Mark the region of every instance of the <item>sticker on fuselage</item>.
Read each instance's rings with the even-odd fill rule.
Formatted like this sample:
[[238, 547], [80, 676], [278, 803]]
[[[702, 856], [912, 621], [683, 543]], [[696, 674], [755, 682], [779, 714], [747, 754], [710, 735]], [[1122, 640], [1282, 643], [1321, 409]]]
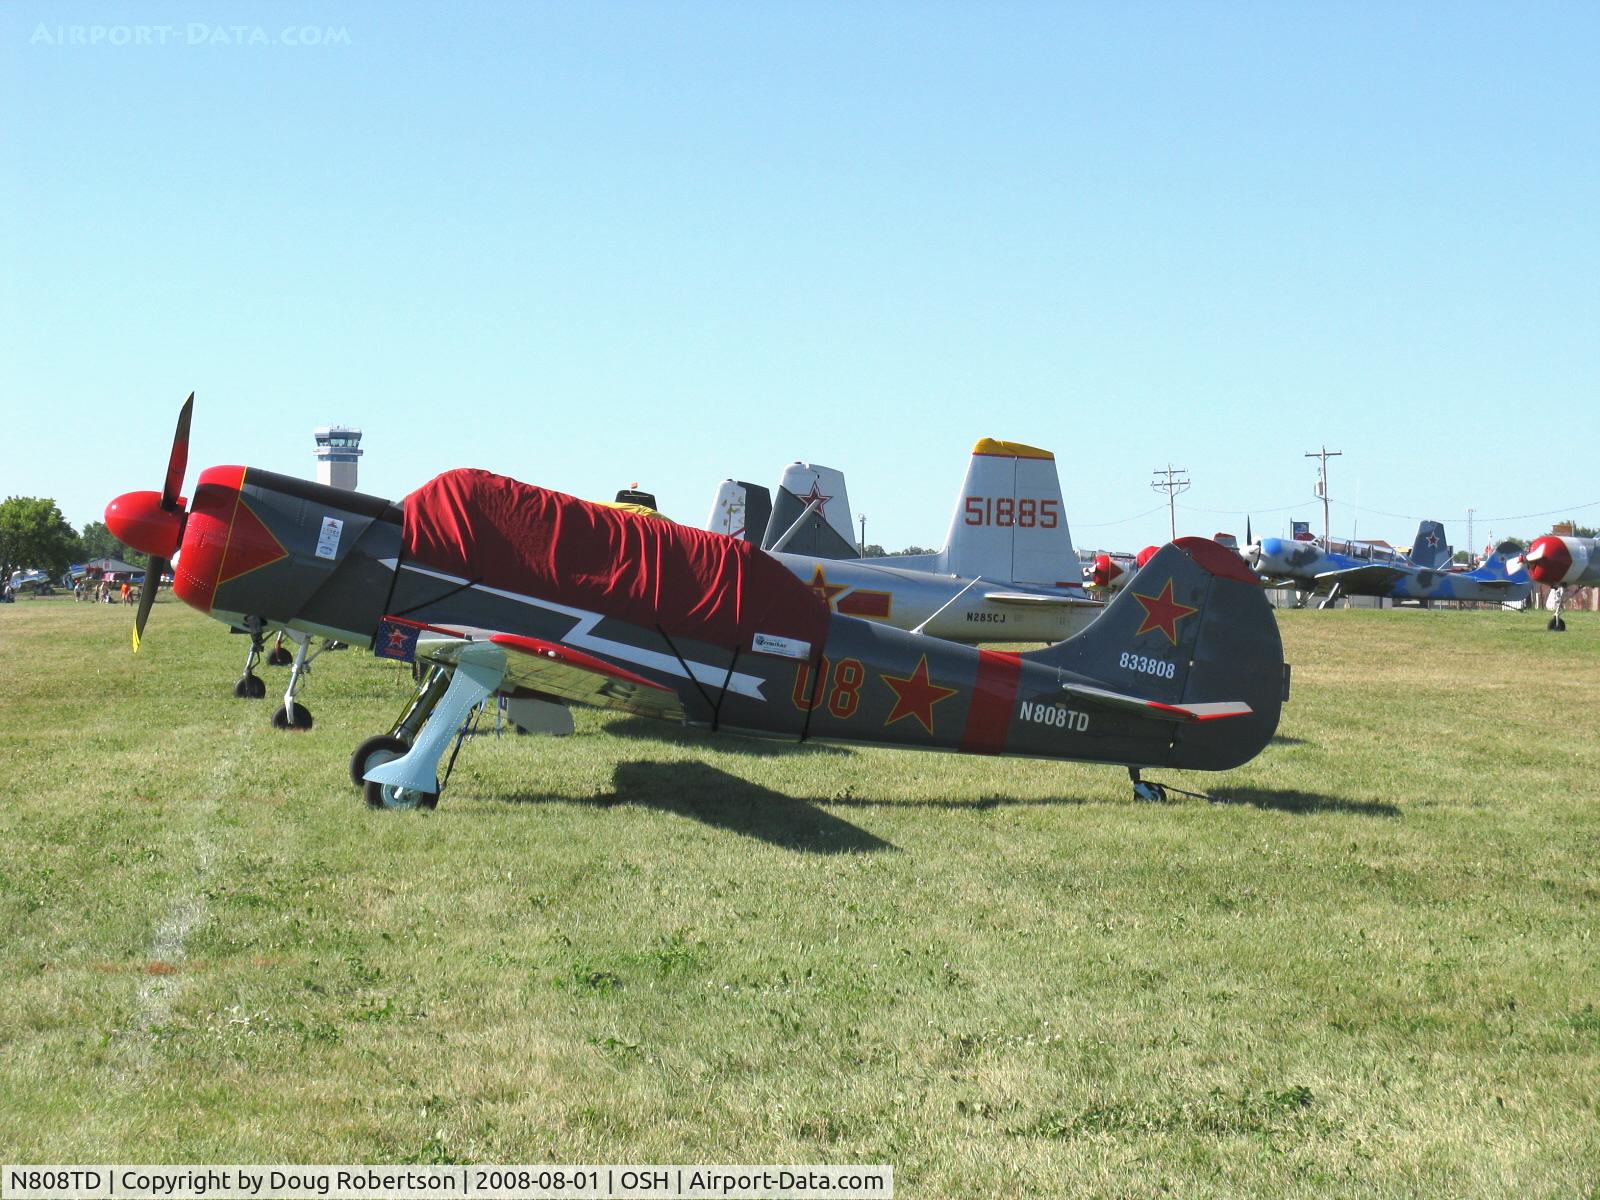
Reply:
[[809, 642], [773, 636], [757, 632], [753, 637], [752, 649], [756, 652], [805, 661], [810, 657], [811, 646]]
[[342, 532], [343, 521], [335, 518], [324, 516], [315, 553], [317, 558], [334, 559], [337, 555], [337, 551]]

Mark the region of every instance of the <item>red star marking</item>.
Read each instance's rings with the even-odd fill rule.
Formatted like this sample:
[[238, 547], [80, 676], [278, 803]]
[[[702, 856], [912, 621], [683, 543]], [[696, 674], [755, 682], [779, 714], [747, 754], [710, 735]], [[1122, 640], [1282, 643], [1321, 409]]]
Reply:
[[886, 727], [907, 716], [915, 717], [929, 734], [933, 732], [933, 706], [959, 690], [932, 684], [929, 679], [927, 662], [925, 654], [909, 677], [882, 676], [883, 681], [896, 693], [896, 702], [885, 723]]
[[832, 607], [834, 598], [838, 593], [847, 590], [846, 585], [834, 585], [828, 584], [822, 567], [816, 566], [812, 580], [808, 586], [826, 604]]
[[1182, 605], [1173, 599], [1173, 580], [1168, 577], [1160, 596], [1148, 596], [1135, 592], [1134, 597], [1145, 609], [1144, 620], [1136, 632], [1136, 636], [1158, 629], [1164, 634], [1172, 645], [1177, 645], [1177, 621], [1197, 611], [1196, 607]]
[[818, 502], [816, 510], [817, 515], [825, 516], [825, 504], [834, 497], [821, 494], [818, 483], [814, 480], [808, 493], [798, 498], [804, 506], [808, 506], [814, 501]]
[[407, 644], [407, 632], [402, 629], [395, 628], [388, 631], [389, 649], [403, 651]]
[[1430, 547], [1438, 545], [1438, 539], [1437, 535], [1431, 533], [1426, 536], [1426, 542]]

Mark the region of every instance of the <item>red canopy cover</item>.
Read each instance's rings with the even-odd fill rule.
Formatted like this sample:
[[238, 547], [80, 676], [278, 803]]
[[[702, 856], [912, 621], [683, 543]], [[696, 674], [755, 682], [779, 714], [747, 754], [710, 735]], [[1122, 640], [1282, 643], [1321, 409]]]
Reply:
[[480, 470], [460, 469], [439, 475], [404, 500], [403, 545], [408, 560], [478, 582], [663, 630], [668, 634], [748, 651], [755, 633], [805, 641], [819, 647], [825, 639], [830, 610], [819, 597], [774, 559], [745, 541], [599, 505]]

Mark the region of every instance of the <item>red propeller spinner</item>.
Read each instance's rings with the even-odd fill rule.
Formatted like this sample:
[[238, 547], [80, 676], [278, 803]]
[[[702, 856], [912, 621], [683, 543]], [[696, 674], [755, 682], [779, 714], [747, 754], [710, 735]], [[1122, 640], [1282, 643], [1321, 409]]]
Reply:
[[1564, 539], [1554, 535], [1545, 535], [1535, 539], [1522, 557], [1529, 576], [1536, 582], [1549, 586], [1557, 586], [1565, 580], [1573, 566], [1573, 556]]
[[180, 411], [162, 492], [142, 491], [127, 493], [111, 501], [105, 512], [105, 522], [112, 535], [125, 544], [150, 556], [146, 571], [133, 631], [133, 648], [137, 651], [162, 575], [181, 544], [186, 515], [186, 499], [179, 494], [187, 464], [191, 418], [194, 396], [192, 391]]
[[1123, 574], [1123, 569], [1107, 554], [1101, 554], [1095, 555], [1090, 576], [1091, 585], [1097, 588], [1108, 588], [1116, 578]]

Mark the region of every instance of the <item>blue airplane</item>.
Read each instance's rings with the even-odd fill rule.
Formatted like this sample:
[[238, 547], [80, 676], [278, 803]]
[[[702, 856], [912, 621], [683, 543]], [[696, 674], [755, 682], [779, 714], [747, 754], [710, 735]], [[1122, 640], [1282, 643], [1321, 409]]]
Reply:
[[1342, 595], [1368, 595], [1400, 600], [1444, 600], [1514, 602], [1526, 599], [1531, 589], [1528, 573], [1519, 560], [1514, 571], [1507, 564], [1522, 553], [1513, 542], [1502, 543], [1481, 567], [1467, 573], [1447, 570], [1454, 552], [1445, 540], [1443, 525], [1436, 521], [1422, 521], [1410, 557], [1381, 558], [1360, 554], [1331, 552], [1311, 541], [1265, 538], [1246, 549], [1247, 562], [1268, 586], [1292, 587], [1300, 594], [1296, 607], [1303, 607], [1309, 595], [1327, 593], [1319, 608], [1330, 608]]

